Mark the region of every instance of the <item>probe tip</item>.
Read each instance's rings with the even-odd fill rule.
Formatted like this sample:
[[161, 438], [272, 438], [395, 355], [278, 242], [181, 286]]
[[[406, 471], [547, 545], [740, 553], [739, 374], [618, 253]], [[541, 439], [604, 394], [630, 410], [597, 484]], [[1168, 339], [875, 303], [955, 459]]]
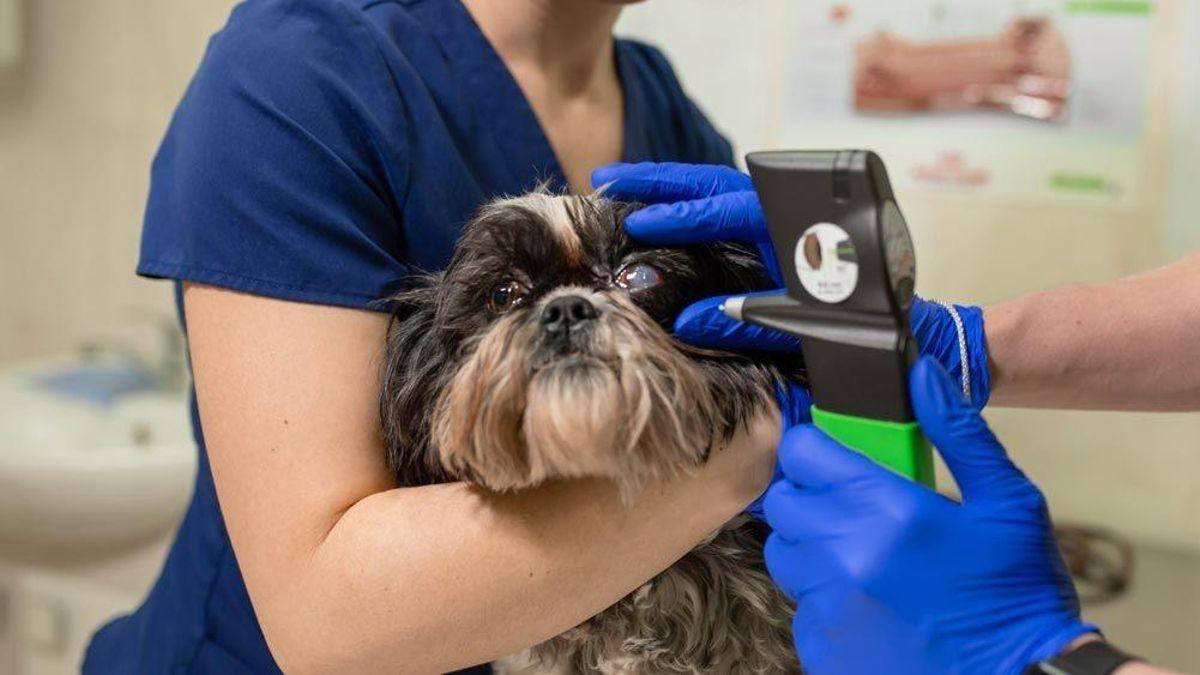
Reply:
[[743, 308], [745, 296], [734, 296], [726, 299], [721, 305], [720, 310], [727, 316], [736, 320], [741, 321], [743, 316]]

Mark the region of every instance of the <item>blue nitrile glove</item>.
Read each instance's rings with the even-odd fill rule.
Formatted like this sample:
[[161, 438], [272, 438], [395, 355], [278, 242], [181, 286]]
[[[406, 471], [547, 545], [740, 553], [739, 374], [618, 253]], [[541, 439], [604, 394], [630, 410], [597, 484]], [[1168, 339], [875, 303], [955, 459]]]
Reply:
[[[949, 310], [940, 304], [915, 297], [911, 306], [909, 320], [911, 329], [918, 342], [919, 352], [938, 361], [958, 384], [961, 393], [963, 366], [957, 328]], [[983, 312], [979, 306], [953, 305], [962, 323], [966, 343], [967, 365], [970, 383], [970, 402], [976, 409], [983, 409], [990, 396], [990, 375]]]
[[[783, 284], [761, 206], [750, 177], [726, 166], [664, 163], [613, 164], [597, 169], [592, 175], [593, 186], [605, 186], [607, 196], [651, 204], [627, 217], [626, 230], [637, 240], [666, 245], [732, 240], [755, 244], [775, 283]], [[674, 329], [681, 340], [703, 347], [737, 350], [790, 351], [798, 349], [799, 339], [772, 330], [730, 319], [720, 311], [722, 297], [699, 302], [681, 312]], [[944, 307], [916, 298], [909, 318], [921, 354], [935, 357], [959, 382], [963, 376], [956, 328], [949, 312]], [[978, 307], [955, 305], [964, 324], [973, 405], [982, 409], [991, 393], [982, 312]]]
[[890, 472], [809, 425], [789, 429], [780, 445], [780, 460], [787, 478], [769, 489], [765, 505], [767, 520], [774, 530], [764, 550], [769, 570], [784, 592], [799, 603], [792, 630], [805, 672], [821, 675], [951, 673], [1016, 675], [1031, 664], [1061, 652], [1072, 640], [1098, 629], [1080, 620], [1078, 598], [1055, 542], [1043, 495], [1011, 461], [978, 412], [963, 401], [957, 386], [935, 361], [925, 356], [912, 369], [910, 389], [920, 424], [944, 458], [964, 496], [961, 504]]
[[665, 245], [678, 245], [719, 241], [737, 241], [754, 245], [773, 280], [782, 287], [783, 283], [761, 205], [750, 177], [728, 166], [646, 162], [634, 164], [620, 163], [603, 166], [592, 172], [591, 180], [594, 187], [603, 188], [605, 195], [617, 199], [641, 202], [648, 206], [629, 215], [625, 222], [626, 231], [635, 239]]

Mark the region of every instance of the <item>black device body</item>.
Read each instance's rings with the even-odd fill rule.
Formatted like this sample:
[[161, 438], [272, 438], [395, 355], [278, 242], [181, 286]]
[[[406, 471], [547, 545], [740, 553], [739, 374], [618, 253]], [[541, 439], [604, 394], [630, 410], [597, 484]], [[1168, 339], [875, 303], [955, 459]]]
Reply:
[[[893, 422], [911, 422], [914, 418], [907, 385], [907, 373], [918, 354], [907, 320], [915, 283], [915, 265], [908, 230], [895, 200], [883, 161], [873, 152], [862, 150], [839, 151], [778, 151], [750, 153], [746, 158], [777, 253], [788, 296], [781, 296], [769, 306], [756, 305], [756, 321], [801, 335], [815, 406], [836, 413]], [[856, 259], [858, 277], [848, 297], [835, 302], [816, 296], [802, 283], [799, 261], [806, 231], [823, 222], [843, 229], [853, 247], [839, 247], [839, 256]]]

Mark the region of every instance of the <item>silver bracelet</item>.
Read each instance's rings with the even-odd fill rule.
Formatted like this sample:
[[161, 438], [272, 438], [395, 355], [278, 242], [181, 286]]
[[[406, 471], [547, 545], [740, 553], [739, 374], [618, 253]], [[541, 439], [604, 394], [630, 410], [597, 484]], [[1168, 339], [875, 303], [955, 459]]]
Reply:
[[949, 312], [956, 329], [962, 374], [961, 378], [963, 395], [968, 404], [972, 404], [969, 357], [964, 325], [960, 315], [954, 305], [938, 300], [931, 301]]

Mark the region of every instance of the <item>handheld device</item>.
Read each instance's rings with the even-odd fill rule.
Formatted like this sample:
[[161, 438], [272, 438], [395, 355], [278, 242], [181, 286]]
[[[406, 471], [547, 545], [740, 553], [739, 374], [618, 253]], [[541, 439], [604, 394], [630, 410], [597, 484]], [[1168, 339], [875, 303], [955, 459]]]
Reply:
[[747, 164], [760, 200], [786, 286], [786, 294], [730, 298], [723, 309], [731, 317], [801, 336], [813, 403], [813, 422], [837, 440], [901, 474], [933, 488], [934, 480], [931, 448], [915, 421], [908, 390], [908, 371], [918, 355], [907, 317], [915, 287], [915, 258], [907, 225], [897, 205], [882, 160], [869, 150], [756, 152], [747, 155]]

